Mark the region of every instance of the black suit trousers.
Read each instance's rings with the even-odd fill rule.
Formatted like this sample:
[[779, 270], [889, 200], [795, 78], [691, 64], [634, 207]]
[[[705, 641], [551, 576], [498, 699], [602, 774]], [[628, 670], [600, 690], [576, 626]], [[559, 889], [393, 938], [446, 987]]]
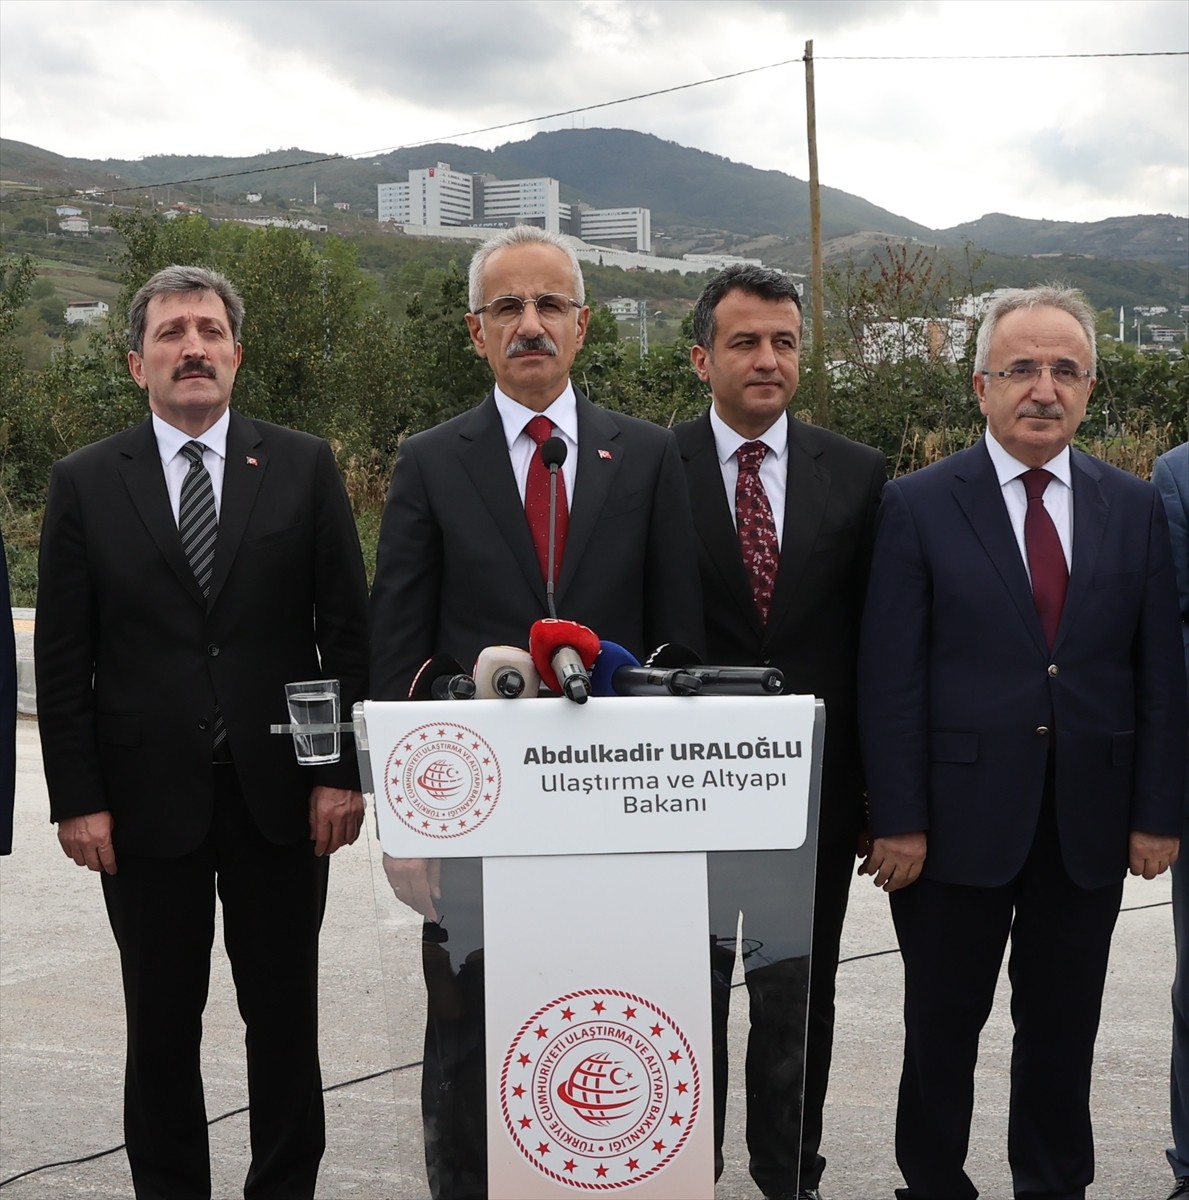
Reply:
[[896, 1126], [896, 1159], [908, 1186], [896, 1192], [899, 1200], [971, 1200], [979, 1193], [964, 1170], [971, 1124], [979, 1034], [990, 1012], [1005, 947], [1010, 934], [1011, 1011], [1015, 1030], [1011, 1067], [1008, 1155], [1016, 1198], [1082, 1200], [1093, 1177], [1093, 1146], [1089, 1104], [1093, 1057], [1110, 944], [1121, 900], [1123, 883], [1083, 890], [1069, 879], [1061, 855], [1050, 785], [1027, 862], [1016, 878], [1002, 887], [973, 887], [922, 879], [891, 895], [891, 909], [904, 961], [906, 1041]]
[[317, 949], [328, 878], [328, 859], [314, 857], [311, 841], [279, 846], [262, 837], [247, 809], [232, 765], [215, 766], [213, 825], [199, 848], [180, 857], [158, 858], [120, 852], [117, 874], [102, 877], [105, 902], [121, 956], [128, 1031], [125, 1096], [127, 1148], [137, 1200], [210, 1200], [211, 1186], [206, 1116], [200, 1070], [202, 1015], [207, 996], [217, 891], [223, 907], [224, 936], [246, 1032], [252, 1161], [243, 1192], [249, 1200], [311, 1200], [326, 1141], [317, 1042]]
[[807, 909], [807, 881], [797, 880], [798, 856], [788, 851], [716, 853], [708, 857], [711, 919], [711, 977], [716, 1179], [722, 1174], [729, 1065], [727, 1039], [731, 975], [735, 965], [734, 920], [743, 907], [744, 978], [749, 1000], [749, 1032], [745, 1065], [746, 1131], [750, 1174], [765, 1196], [784, 1197], [819, 1185], [827, 1161], [820, 1153], [824, 1107], [832, 1055], [836, 974], [840, 941], [855, 860], [854, 845], [848, 842], [819, 844], [814, 878], [811, 952], [790, 932], [802, 923]]

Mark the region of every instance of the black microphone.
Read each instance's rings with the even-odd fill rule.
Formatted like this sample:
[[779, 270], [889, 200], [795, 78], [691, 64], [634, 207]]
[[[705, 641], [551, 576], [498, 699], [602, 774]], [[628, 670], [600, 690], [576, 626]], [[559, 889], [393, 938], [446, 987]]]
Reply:
[[686, 666], [685, 671], [700, 682], [701, 695], [778, 695], [783, 692], [784, 682], [783, 674], [778, 668], [759, 666], [754, 667], [740, 666]]
[[556, 543], [557, 487], [558, 472], [566, 460], [568, 449], [566, 442], [558, 436], [551, 436], [540, 445], [540, 453], [542, 462], [550, 472], [548, 541], [546, 593], [547, 604], [549, 615], [554, 619], [557, 615], [554, 600], [554, 586]]
[[476, 690], [474, 679], [463, 671], [461, 664], [448, 655], [438, 654], [431, 657], [419, 670], [410, 688], [410, 700], [445, 700], [474, 698]]
[[692, 695], [700, 689], [700, 682], [681, 669], [663, 669], [642, 667], [630, 652], [615, 642], [601, 641], [599, 655], [590, 673], [592, 696], [622, 695], [627, 696]]

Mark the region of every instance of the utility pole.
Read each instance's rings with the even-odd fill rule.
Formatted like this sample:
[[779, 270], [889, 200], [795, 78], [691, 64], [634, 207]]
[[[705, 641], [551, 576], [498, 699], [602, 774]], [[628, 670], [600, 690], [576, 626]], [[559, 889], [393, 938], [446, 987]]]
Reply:
[[647, 303], [645, 299], [640, 299], [639, 304], [639, 345], [641, 358], [647, 357], [649, 353], [647, 313]]
[[805, 65], [807, 135], [808, 145], [810, 217], [812, 338], [810, 345], [813, 388], [813, 410], [815, 425], [826, 426], [829, 422], [825, 353], [824, 318], [824, 279], [821, 238], [821, 220], [816, 131], [813, 54], [813, 40], [808, 40], [805, 45], [804, 61]]

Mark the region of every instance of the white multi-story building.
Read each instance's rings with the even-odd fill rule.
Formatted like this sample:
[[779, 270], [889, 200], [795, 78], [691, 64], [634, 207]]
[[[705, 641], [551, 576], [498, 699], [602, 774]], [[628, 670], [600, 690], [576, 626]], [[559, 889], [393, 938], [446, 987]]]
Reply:
[[873, 365], [883, 362], [899, 362], [914, 358], [954, 365], [961, 359], [971, 334], [972, 324], [970, 320], [962, 318], [917, 317], [902, 321], [870, 322], [864, 325], [862, 345], [864, 361]]
[[554, 233], [570, 232], [571, 206], [560, 201], [560, 185], [556, 179], [545, 177], [516, 180], [499, 180], [489, 176], [476, 177], [481, 195], [481, 218], [484, 224], [532, 224]]
[[578, 212], [578, 227], [573, 231], [586, 242], [597, 245], [636, 250], [647, 253], [651, 251], [650, 209], [633, 207], [599, 209], [577, 206]]
[[452, 170], [449, 164], [439, 162], [436, 166], [410, 172], [407, 183], [391, 183], [378, 185], [378, 221], [429, 225], [471, 225], [475, 217], [474, 193], [475, 185], [473, 175]]
[[377, 195], [378, 220], [402, 225], [430, 227], [535, 225], [553, 233], [570, 234], [611, 249], [651, 252], [650, 210], [646, 208], [595, 209], [585, 205], [571, 205], [561, 202], [559, 181], [546, 177], [502, 181], [490, 175], [471, 175], [453, 171], [448, 164], [440, 163], [435, 167], [409, 172], [408, 182], [378, 184]]

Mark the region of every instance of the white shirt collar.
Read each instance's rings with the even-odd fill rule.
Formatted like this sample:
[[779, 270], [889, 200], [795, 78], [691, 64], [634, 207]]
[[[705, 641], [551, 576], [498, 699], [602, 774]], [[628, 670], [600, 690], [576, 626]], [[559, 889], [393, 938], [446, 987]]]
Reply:
[[180, 452], [182, 447], [192, 440], [200, 441], [205, 447], [215, 453], [222, 459], [226, 460], [226, 445], [229, 426], [229, 409], [227, 409], [212, 426], [199, 437], [195, 438], [165, 421], [155, 411], [151, 415], [154, 433], [162, 461], [168, 463]]
[[713, 432], [720, 465], [724, 463], [737, 453], [740, 446], [750, 441], [760, 441], [768, 447], [770, 455], [778, 460], [783, 457], [787, 447], [788, 437], [788, 424], [787, 413], [782, 413], [773, 424], [757, 438], [746, 438], [728, 425], [720, 416], [712, 403], [709, 412]]
[[[986, 445], [1001, 488], [1007, 483], [1018, 478], [1031, 468], [1014, 457], [996, 440], [988, 428], [985, 433]], [[1067, 444], [1055, 457], [1044, 464], [1043, 468], [1067, 487], [1072, 488], [1070, 448]]]
[[578, 444], [577, 410], [576, 397], [571, 381], [567, 380], [566, 387], [542, 414], [536, 412], [503, 393], [498, 384], [494, 388], [494, 398], [502, 423], [509, 452], [532, 418], [544, 414], [574, 447]]

